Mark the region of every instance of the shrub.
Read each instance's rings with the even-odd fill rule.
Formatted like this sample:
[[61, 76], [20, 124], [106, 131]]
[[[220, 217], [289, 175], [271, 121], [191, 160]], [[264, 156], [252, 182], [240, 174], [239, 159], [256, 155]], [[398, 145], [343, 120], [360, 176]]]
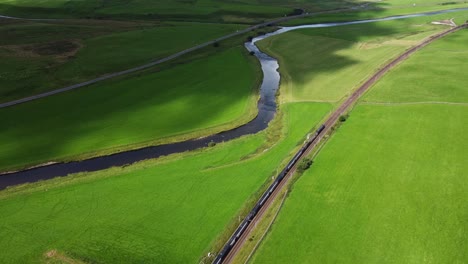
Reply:
[[304, 158], [299, 164], [297, 168], [297, 171], [300, 173], [302, 173], [309, 168], [313, 164], [313, 160], [309, 158]]
[[342, 115], [339, 117], [339, 121], [341, 122], [345, 122], [347, 120], [349, 116], [347, 115]]
[[213, 141], [210, 141], [208, 144], [208, 147], [213, 147], [217, 144]]

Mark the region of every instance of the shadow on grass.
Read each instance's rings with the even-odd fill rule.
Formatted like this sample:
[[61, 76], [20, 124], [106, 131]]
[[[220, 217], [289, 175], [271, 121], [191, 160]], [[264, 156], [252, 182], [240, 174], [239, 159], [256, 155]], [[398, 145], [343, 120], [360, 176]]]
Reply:
[[88, 18], [107, 19], [111, 18], [126, 19], [176, 20], [183, 21], [209, 21], [226, 22], [226, 17], [237, 18], [238, 23], [256, 22], [277, 17], [296, 14], [302, 10], [309, 12], [314, 12], [352, 7], [375, 3], [371, 1], [367, 2], [351, 0], [324, 1], [316, 0], [301, 1], [295, 0], [282, 1], [278, 0], [241, 1], [219, 0], [196, 1], [190, 0], [170, 0], [148, 1], [132, 0], [96, 1], [92, 0], [78, 1], [66, 1], [36, 2], [16, 4], [0, 4], [0, 12], [7, 15], [31, 18]]
[[[283, 71], [287, 75], [286, 82], [294, 86], [295, 96], [307, 96], [301, 100], [337, 101], [350, 92], [350, 90], [361, 82], [380, 66], [408, 48], [417, 43], [430, 32], [436, 30], [437, 26], [429, 25], [432, 20], [452, 16], [448, 14], [443, 14], [436, 17], [422, 17], [342, 26], [295, 30], [268, 39], [259, 45], [267, 48], [269, 52], [280, 57], [284, 66]], [[362, 64], [362, 67], [352, 68], [358, 64]], [[418, 34], [422, 34], [417, 37], [411, 37]], [[308, 98], [309, 95], [317, 98]]]
[[[146, 142], [183, 134], [197, 130], [214, 127], [239, 117], [252, 94], [255, 70], [232, 48], [206, 57], [152, 74], [137, 74], [137, 77], [117, 79], [64, 94], [1, 110], [2, 129], [0, 133], [0, 168], [4, 168], [44, 162], [75, 155], [112, 148], [116, 150], [127, 145]], [[372, 36], [385, 36], [393, 33], [392, 29], [380, 27], [376, 24], [366, 24], [348, 36], [348, 40], [338, 45], [328, 45], [327, 49], [319, 50], [326, 66], [304, 73], [308, 75], [318, 72], [326, 72], [331, 73], [344, 67], [348, 67], [356, 62], [339, 55], [339, 51], [347, 48], [360, 38]], [[328, 34], [325, 28], [322, 34]], [[349, 4], [350, 0], [342, 3]]]

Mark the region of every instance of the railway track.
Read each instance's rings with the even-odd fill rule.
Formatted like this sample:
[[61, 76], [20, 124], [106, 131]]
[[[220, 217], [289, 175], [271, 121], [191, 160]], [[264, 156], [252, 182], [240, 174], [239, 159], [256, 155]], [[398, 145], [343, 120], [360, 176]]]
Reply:
[[[375, 73], [346, 99], [326, 120], [316, 133], [316, 136], [305, 144], [310, 144], [296, 159], [296, 157], [288, 163], [287, 168], [294, 161], [291, 167], [284, 176], [280, 182], [274, 181], [256, 204], [262, 203], [262, 205], [255, 214], [255, 216], [244, 226], [246, 221], [255, 209], [255, 207], [233, 234], [213, 262], [214, 264], [227, 263], [231, 263], [241, 248], [256, 226], [278, 195], [291, 179], [296, 171], [300, 160], [304, 157], [310, 154], [315, 147], [320, 144], [324, 137], [338, 121], [339, 117], [348, 111], [353, 104], [371, 87], [391, 69], [406, 59], [412, 54], [426, 46], [432, 42], [458, 30], [468, 27], [467, 23], [464, 24], [430, 37], [421, 43], [409, 49], [386, 65]], [[265, 194], [274, 187], [270, 195], [265, 199]], [[227, 252], [222, 252], [228, 248]], [[243, 232], [239, 233], [240, 229]]]

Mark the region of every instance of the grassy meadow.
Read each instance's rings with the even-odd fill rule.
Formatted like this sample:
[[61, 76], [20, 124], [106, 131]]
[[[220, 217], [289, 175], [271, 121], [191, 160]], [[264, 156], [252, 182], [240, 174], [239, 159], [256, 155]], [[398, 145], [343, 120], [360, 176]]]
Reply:
[[[282, 78], [279, 114], [266, 131], [201, 150], [178, 154], [94, 173], [84, 173], [0, 191], [0, 233], [0, 263], [27, 263], [58, 262], [64, 259], [47, 254], [55, 250], [70, 260], [97, 263], [199, 263], [210, 252], [217, 250], [248, 205], [293, 154], [308, 132], [315, 128], [343, 97], [387, 60], [432, 34], [445, 28], [428, 25], [426, 20], [417, 19], [404, 22], [388, 22], [336, 28], [302, 30], [285, 34], [262, 42], [262, 47], [280, 58]], [[465, 117], [467, 105], [374, 105], [373, 102], [393, 102], [389, 93], [357, 106], [350, 118], [324, 148], [311, 168], [297, 182], [270, 234], [256, 256], [253, 262], [309, 262], [312, 256], [319, 262], [407, 262], [420, 263], [425, 259], [455, 263], [466, 261], [466, 242], [463, 222], [467, 215], [463, 196], [467, 188], [464, 177], [463, 147], [467, 145]], [[259, 65], [239, 46], [220, 50], [212, 55], [169, 67], [159, 72], [147, 72], [21, 105], [0, 110], [0, 120], [6, 129], [0, 130], [0, 171], [58, 159], [69, 159], [131, 147], [203, 135], [244, 122], [254, 114]], [[40, 10], [33, 6], [35, 1], [0, 1], [22, 7], [14, 12], [61, 10], [63, 1], [50, 2], [51, 6]], [[99, 10], [95, 5], [105, 2], [71, 1], [68, 5]], [[111, 34], [91, 38], [105, 46], [114, 42]], [[130, 31], [114, 33], [139, 38], [141, 34]], [[120, 13], [110, 5], [98, 12]], [[447, 53], [456, 56], [466, 53]], [[209, 0], [196, 3], [213, 3]]]
[[468, 30], [464, 29], [462, 32], [454, 34], [425, 48], [423, 52], [416, 53], [407, 61], [392, 72], [392, 78], [386, 78], [379, 82], [377, 86], [363, 99], [366, 101], [386, 103], [401, 102], [399, 103], [424, 102], [437, 102], [468, 103], [468, 89], [465, 88], [468, 83], [468, 75], [464, 74], [468, 71], [468, 50], [467, 46], [468, 40]]
[[[378, 68], [410, 47], [415, 45], [425, 38], [448, 27], [430, 25], [430, 21], [445, 19], [449, 16], [458, 18], [459, 20], [468, 19], [468, 11], [458, 13], [391, 21], [326, 28], [295, 30], [263, 40], [258, 44], [261, 48], [279, 59], [281, 67], [282, 81], [281, 89], [286, 101], [326, 101], [335, 102], [339, 101], [349, 94], [371, 75]], [[434, 60], [434, 65], [438, 60]]]
[[[89, 0], [76, 1], [58, 0], [46, 0], [42, 1], [26, 0], [0, 0], [0, 13], [13, 16], [59, 18], [89, 18], [146, 19], [224, 22], [247, 23], [257, 23], [264, 20], [291, 14], [294, 9], [303, 9], [309, 12], [315, 12], [356, 6], [367, 2], [362, 0], [333, 0], [329, 1], [311, 0], [289, 0], [285, 1], [273, 0], [241, 0], [237, 1], [221, 0], [159, 0], [155, 1], [149, 0], [108, 1], [102, 0], [95, 1]], [[377, 6], [387, 5], [388, 1], [382, 2]]]
[[91, 153], [108, 152], [137, 146], [167, 142], [169, 137], [174, 140], [194, 137], [226, 129], [246, 122], [255, 116], [259, 77], [257, 62], [240, 47], [234, 47], [205, 58], [196, 60], [161, 71], [114, 81], [109, 81], [58, 95], [0, 110], [0, 118], [5, 129], [0, 130], [0, 170], [42, 163], [51, 160], [61, 160], [82, 155], [87, 156]]
[[[0, 116], [8, 129], [0, 131], [0, 170], [8, 170], [47, 162], [53, 160], [67, 160], [93, 156], [141, 146], [191, 138], [227, 129], [246, 122], [255, 115], [255, 100], [258, 81], [257, 66], [253, 58], [238, 47], [230, 49], [225, 48], [213, 55], [154, 73], [146, 73], [136, 77], [115, 80], [71, 92], [0, 110]], [[428, 18], [403, 21], [393, 21], [333, 28], [328, 30], [322, 29], [306, 29], [291, 32], [265, 40], [260, 46], [280, 59], [282, 79], [280, 100], [284, 102], [307, 101], [322, 101], [336, 103], [355, 88], [381, 65], [407, 48], [433, 33], [444, 29], [424, 23]]]
[[[305, 136], [331, 109], [331, 105], [324, 103], [296, 103], [281, 106], [282, 112], [270, 129], [256, 135], [243, 138], [200, 151], [175, 155], [122, 168], [117, 168], [95, 173], [78, 175], [0, 191], [0, 227], [1, 263], [37, 263], [43, 261], [45, 253], [55, 249], [74, 259], [96, 263], [195, 263], [210, 250], [216, 239], [234, 219], [248, 199], [275, 173], [281, 169], [280, 164], [285, 162]], [[303, 113], [308, 113], [308, 122], [304, 122]]]
[[99, 76], [123, 70], [156, 60], [243, 28], [243, 26], [227, 24], [187, 23], [122, 22], [116, 21], [75, 21], [65, 23], [49, 22], [19, 22], [13, 23], [9, 21], [0, 26], [0, 102], [8, 101], [86, 81]]
[[[468, 56], [466, 50], [468, 30], [462, 30], [432, 44], [420, 51], [383, 78], [352, 111], [349, 119], [343, 124], [318, 155], [312, 168], [304, 173], [295, 184], [279, 216], [251, 262], [256, 263], [307, 263], [312, 260], [319, 263], [466, 263], [468, 259], [467, 221], [468, 213], [466, 172], [468, 168], [466, 161], [467, 132], [468, 103], [463, 72]], [[435, 74], [439, 68], [446, 70]], [[454, 61], [460, 62], [454, 67]]]
[[468, 260], [466, 222], [468, 215], [466, 173], [467, 168], [465, 147], [468, 143], [466, 118], [468, 114], [468, 106], [437, 105], [381, 106], [358, 105], [349, 119], [320, 153], [311, 169], [297, 181], [272, 229], [253, 259], [252, 263], [307, 263], [311, 260], [320, 263], [464, 263]]
[[[378, 1], [365, 8], [360, 8], [352, 10], [333, 13], [323, 14], [316, 15], [304, 18], [287, 21], [282, 23], [284, 25], [297, 25], [326, 22], [337, 22], [361, 20], [386, 17], [392, 16], [414, 14], [416, 13], [431, 12], [452, 9], [468, 8], [468, 4], [465, 0], [457, 1], [427, 1], [419, 0], [415, 1], [397, 0], [398, 1], [389, 0], [387, 1]], [[456, 14], [457, 12], [449, 14]]]

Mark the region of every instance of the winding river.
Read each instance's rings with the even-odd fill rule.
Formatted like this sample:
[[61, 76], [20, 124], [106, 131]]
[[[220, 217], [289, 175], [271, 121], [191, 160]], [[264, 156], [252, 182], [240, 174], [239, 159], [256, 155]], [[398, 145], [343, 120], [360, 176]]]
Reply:
[[367, 23], [434, 15], [468, 10], [468, 8], [460, 8], [448, 10], [382, 18], [347, 22], [314, 24], [289, 27], [283, 27], [274, 32], [257, 37], [244, 45], [249, 52], [253, 52], [260, 62], [263, 73], [263, 80], [260, 89], [260, 98], [257, 104], [258, 108], [258, 115], [251, 121], [237, 128], [202, 138], [175, 143], [150, 147], [129, 151], [122, 152], [107, 156], [98, 157], [85, 160], [66, 163], [57, 163], [49, 165], [16, 172], [0, 175], [0, 189], [15, 185], [49, 179], [60, 176], [64, 176], [72, 173], [96, 171], [105, 169], [116, 166], [121, 166], [148, 159], [156, 158], [161, 156], [193, 150], [208, 146], [210, 142], [218, 143], [231, 140], [246, 135], [257, 133], [265, 129], [274, 117], [277, 108], [276, 99], [276, 94], [279, 88], [280, 76], [278, 71], [279, 65], [277, 60], [260, 51], [255, 43], [266, 38], [294, 30], [308, 28], [317, 28], [332, 27]]

